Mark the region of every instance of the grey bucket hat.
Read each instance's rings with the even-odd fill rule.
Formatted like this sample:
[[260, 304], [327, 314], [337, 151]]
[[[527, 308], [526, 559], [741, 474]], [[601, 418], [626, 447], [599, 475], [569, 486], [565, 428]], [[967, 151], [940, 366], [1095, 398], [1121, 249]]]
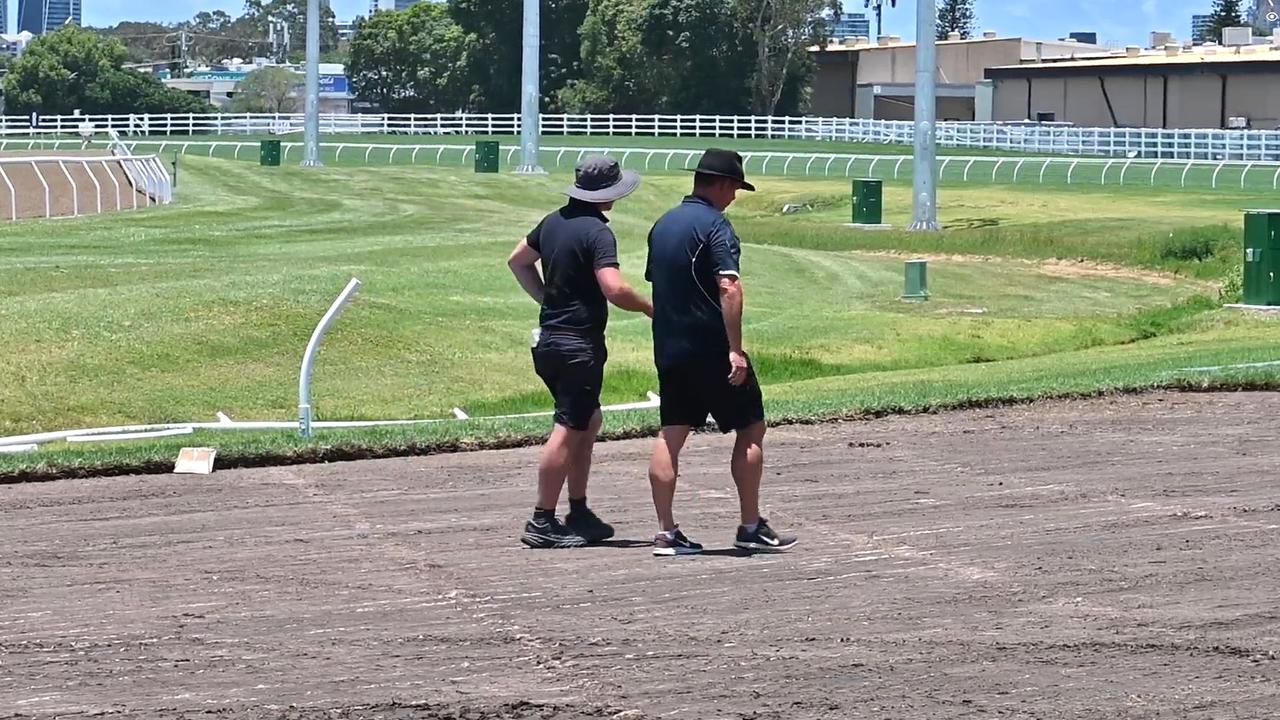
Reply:
[[596, 203], [608, 203], [624, 198], [636, 190], [642, 181], [636, 172], [622, 170], [617, 161], [610, 157], [601, 155], [592, 155], [583, 159], [577, 166], [575, 172], [575, 184], [564, 192], [568, 196], [585, 202]]

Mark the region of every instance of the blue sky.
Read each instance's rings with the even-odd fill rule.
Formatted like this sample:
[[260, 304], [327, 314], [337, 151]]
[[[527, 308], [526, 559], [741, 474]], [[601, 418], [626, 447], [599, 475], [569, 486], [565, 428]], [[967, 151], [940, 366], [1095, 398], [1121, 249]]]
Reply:
[[[980, 28], [996, 30], [1002, 35], [1020, 35], [1042, 39], [1059, 38], [1072, 31], [1097, 31], [1101, 40], [1122, 43], [1145, 43], [1150, 30], [1172, 31], [1180, 40], [1190, 36], [1190, 14], [1208, 11], [1212, 0], [976, 0]], [[220, 9], [235, 14], [244, 6], [241, 0], [89, 0], [84, 0], [84, 23], [92, 25], [113, 24], [122, 19], [174, 21], [189, 18], [198, 11]], [[897, 8], [886, 10], [885, 31], [913, 38], [915, 0], [900, 0]], [[341, 20], [368, 12], [369, 0], [331, 0], [334, 11]], [[845, 11], [862, 11], [864, 0], [845, 0]]]

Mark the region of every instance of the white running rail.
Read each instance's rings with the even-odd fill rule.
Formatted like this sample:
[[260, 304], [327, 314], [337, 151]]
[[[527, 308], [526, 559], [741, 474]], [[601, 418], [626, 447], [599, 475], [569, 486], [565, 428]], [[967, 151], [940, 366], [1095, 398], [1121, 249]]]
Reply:
[[[1252, 162], [1086, 158], [1071, 157], [967, 156], [943, 155], [938, 158], [941, 182], [1035, 185], [1155, 186], [1185, 188], [1280, 190], [1280, 162]], [[762, 152], [742, 152], [748, 171], [760, 175], [851, 178], [867, 177], [904, 180], [911, 176], [911, 155]], [[474, 144], [322, 143], [322, 159], [335, 164], [374, 165], [424, 165], [465, 166], [474, 159]], [[572, 168], [587, 153], [606, 153], [614, 156], [625, 166], [643, 172], [672, 172], [695, 165], [701, 149], [589, 146], [552, 146], [541, 147], [543, 165], [564, 170]], [[142, 148], [160, 155], [171, 152], [209, 157], [246, 160], [257, 156], [259, 143], [239, 141], [162, 140], [124, 140], [123, 145], [135, 150]], [[302, 143], [282, 142], [282, 158], [300, 157]], [[509, 167], [515, 159], [520, 147], [507, 144], [500, 152]], [[0, 139], [0, 151], [11, 141]]]
[[[943, 122], [938, 124], [938, 142], [944, 147], [1011, 151], [1033, 155], [1069, 155], [1140, 159], [1280, 162], [1280, 130], [1089, 128], [1060, 123], [1005, 122]], [[545, 114], [540, 117], [543, 135], [753, 138], [912, 145], [914, 129], [913, 122], [827, 117], [790, 117], [725, 115]], [[0, 135], [43, 133], [73, 135], [86, 126], [133, 136], [288, 134], [302, 131], [302, 114], [210, 114], [71, 115], [40, 117], [34, 129], [28, 117], [0, 116]], [[323, 114], [320, 129], [323, 134], [424, 135], [517, 135], [521, 129], [519, 114]]]

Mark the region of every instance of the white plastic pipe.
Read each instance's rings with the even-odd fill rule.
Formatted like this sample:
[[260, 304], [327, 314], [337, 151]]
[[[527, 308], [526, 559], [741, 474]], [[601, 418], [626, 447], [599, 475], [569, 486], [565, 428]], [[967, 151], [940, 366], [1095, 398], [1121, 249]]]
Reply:
[[331, 305], [316, 327], [307, 345], [301, 367], [299, 383], [299, 426], [302, 436], [309, 439], [312, 435], [313, 411], [311, 401], [310, 381], [315, 358], [324, 335], [349, 300], [357, 291], [361, 285], [360, 281], [353, 277], [342, 292]]
[[[0, 453], [15, 447], [26, 447], [32, 444], [69, 440], [73, 438], [97, 438], [105, 434], [139, 437], [143, 434], [159, 431], [214, 430], [252, 430], [285, 429], [296, 427], [296, 423], [285, 421], [235, 421], [219, 411], [217, 422], [198, 422], [128, 425], [57, 431], [6, 437], [0, 437]], [[438, 424], [455, 421], [496, 420], [554, 416], [553, 410], [530, 413], [477, 417], [392, 420], [340, 421], [314, 421], [311, 427], [337, 429]], [[646, 401], [603, 406], [601, 412], [654, 409], [660, 406], [660, 396], [648, 391]]]

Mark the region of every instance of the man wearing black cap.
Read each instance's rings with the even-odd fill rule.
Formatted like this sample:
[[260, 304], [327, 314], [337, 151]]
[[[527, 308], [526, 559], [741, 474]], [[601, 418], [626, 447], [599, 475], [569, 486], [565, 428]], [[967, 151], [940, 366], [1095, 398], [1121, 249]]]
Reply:
[[[611, 538], [615, 531], [587, 508], [586, 491], [595, 439], [601, 425], [600, 396], [606, 359], [605, 332], [610, 302], [622, 309], [652, 315], [652, 304], [621, 279], [616, 240], [604, 213], [637, 188], [641, 180], [635, 172], [622, 171], [615, 159], [591, 155], [577, 166], [575, 184], [565, 192], [570, 198], [566, 205], [547, 216], [518, 244], [508, 260], [509, 267], [524, 290], [541, 305], [540, 326], [532, 352], [535, 370], [552, 394], [555, 403], [554, 428], [539, 460], [537, 504], [520, 540], [533, 548], [577, 547]], [[558, 499], [567, 478], [571, 508], [563, 524], [555, 517]]]
[[723, 211], [736, 199], [737, 190], [756, 190], [745, 180], [742, 156], [732, 151], [709, 149], [695, 170], [693, 193], [659, 219], [650, 232], [646, 279], [652, 284], [654, 306], [653, 337], [661, 400], [661, 428], [648, 471], [660, 529], [654, 540], [654, 554], [662, 556], [700, 553], [703, 547], [683, 534], [674, 520], [673, 509], [679, 453], [692, 428], [702, 426], [711, 414], [722, 433], [737, 433], [730, 469], [739, 494], [741, 521], [733, 545], [749, 551], [780, 552], [795, 546], [796, 537], [775, 532], [759, 512], [759, 492], [763, 468], [762, 444], [766, 428], [760, 387], [742, 341], [743, 290], [739, 274], [740, 242]]

